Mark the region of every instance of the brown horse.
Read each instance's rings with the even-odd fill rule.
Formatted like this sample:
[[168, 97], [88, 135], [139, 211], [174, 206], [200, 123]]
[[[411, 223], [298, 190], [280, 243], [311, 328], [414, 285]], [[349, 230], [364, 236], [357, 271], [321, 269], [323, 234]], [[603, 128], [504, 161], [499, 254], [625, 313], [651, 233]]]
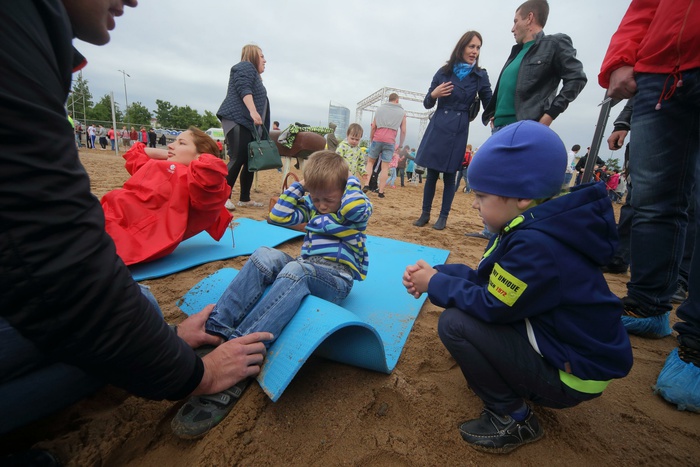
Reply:
[[297, 158], [299, 168], [303, 169], [303, 162], [308, 156], [314, 152], [321, 150], [325, 148], [326, 141], [324, 137], [316, 133], [310, 132], [298, 132], [290, 149], [276, 141], [281, 133], [281, 130], [272, 130], [269, 132], [271, 140], [275, 141], [279, 152], [282, 157], [283, 167], [282, 179], [290, 170], [291, 158]]

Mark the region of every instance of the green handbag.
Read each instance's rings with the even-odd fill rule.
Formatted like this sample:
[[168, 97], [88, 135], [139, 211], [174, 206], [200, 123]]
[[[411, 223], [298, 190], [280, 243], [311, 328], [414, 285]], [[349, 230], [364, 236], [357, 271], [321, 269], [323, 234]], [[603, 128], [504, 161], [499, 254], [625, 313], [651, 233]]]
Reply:
[[253, 132], [255, 137], [255, 141], [251, 141], [248, 146], [248, 171], [253, 172], [261, 170], [276, 169], [282, 167], [281, 157], [275, 142], [269, 139], [269, 134], [266, 127], [262, 124], [263, 134], [263, 139], [260, 138], [257, 130]]

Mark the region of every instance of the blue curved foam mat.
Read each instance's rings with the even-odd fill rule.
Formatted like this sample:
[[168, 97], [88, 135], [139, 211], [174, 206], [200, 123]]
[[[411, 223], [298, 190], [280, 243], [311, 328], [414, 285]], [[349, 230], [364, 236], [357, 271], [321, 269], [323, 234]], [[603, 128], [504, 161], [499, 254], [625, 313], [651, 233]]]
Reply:
[[[417, 300], [408, 294], [402, 284], [402, 276], [406, 266], [422, 258], [430, 264], [443, 264], [446, 260], [450, 251], [380, 237], [368, 236], [367, 244], [370, 258], [369, 273], [365, 281], [355, 283], [349, 296], [340, 304], [336, 305], [314, 296], [308, 296], [303, 300], [299, 310], [270, 348], [260, 374], [257, 379], [263, 389], [274, 402], [279, 398], [301, 367], [312, 353], [339, 362], [389, 374], [395, 367], [416, 318], [426, 298], [426, 293]], [[207, 277], [191, 289], [178, 304], [185, 313], [190, 315], [199, 311], [208, 304], [216, 302], [238, 271], [231, 268], [225, 268]]]
[[246, 218], [239, 218], [234, 220], [234, 226], [235, 248], [233, 245], [231, 231], [226, 232], [218, 242], [204, 232], [184, 241], [169, 255], [151, 262], [129, 266], [134, 280], [138, 281], [162, 277], [210, 262], [251, 254], [260, 246], [275, 247], [286, 241], [305, 235], [305, 233], [269, 224], [265, 221], [258, 221]]

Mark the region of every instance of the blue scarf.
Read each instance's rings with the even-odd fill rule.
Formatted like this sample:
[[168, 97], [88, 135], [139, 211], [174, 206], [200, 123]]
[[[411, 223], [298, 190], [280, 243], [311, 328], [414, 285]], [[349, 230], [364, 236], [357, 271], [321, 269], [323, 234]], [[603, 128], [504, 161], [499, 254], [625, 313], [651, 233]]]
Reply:
[[453, 72], [457, 77], [460, 81], [464, 79], [471, 72], [474, 67], [474, 64], [469, 64], [465, 62], [461, 62], [453, 64]]

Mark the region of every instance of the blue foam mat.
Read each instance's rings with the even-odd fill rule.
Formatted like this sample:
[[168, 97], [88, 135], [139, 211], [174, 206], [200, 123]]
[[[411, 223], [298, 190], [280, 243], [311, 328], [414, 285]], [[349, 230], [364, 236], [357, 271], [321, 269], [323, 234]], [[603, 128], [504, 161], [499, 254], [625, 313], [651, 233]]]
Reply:
[[234, 219], [234, 228], [235, 246], [234, 248], [230, 231], [225, 233], [219, 242], [210, 237], [208, 233], [203, 232], [182, 242], [172, 254], [148, 263], [134, 265], [129, 267], [133, 278], [138, 281], [162, 277], [210, 262], [251, 254], [260, 246], [274, 247], [284, 242], [304, 235], [305, 233], [246, 218]]
[[[308, 296], [303, 300], [299, 310], [270, 348], [261, 372], [257, 379], [263, 389], [274, 402], [279, 398], [304, 363], [312, 353], [332, 360], [389, 374], [395, 367], [416, 318], [426, 298], [425, 294], [417, 300], [407, 293], [401, 282], [402, 276], [406, 266], [422, 258], [430, 264], [443, 264], [446, 260], [450, 251], [385, 238], [368, 236], [368, 246], [370, 261], [369, 273], [365, 281], [356, 282], [349, 296], [340, 304], [336, 305], [314, 296]], [[208, 304], [215, 303], [238, 271], [226, 267], [206, 278], [190, 290], [178, 304], [186, 314], [196, 313]]]

